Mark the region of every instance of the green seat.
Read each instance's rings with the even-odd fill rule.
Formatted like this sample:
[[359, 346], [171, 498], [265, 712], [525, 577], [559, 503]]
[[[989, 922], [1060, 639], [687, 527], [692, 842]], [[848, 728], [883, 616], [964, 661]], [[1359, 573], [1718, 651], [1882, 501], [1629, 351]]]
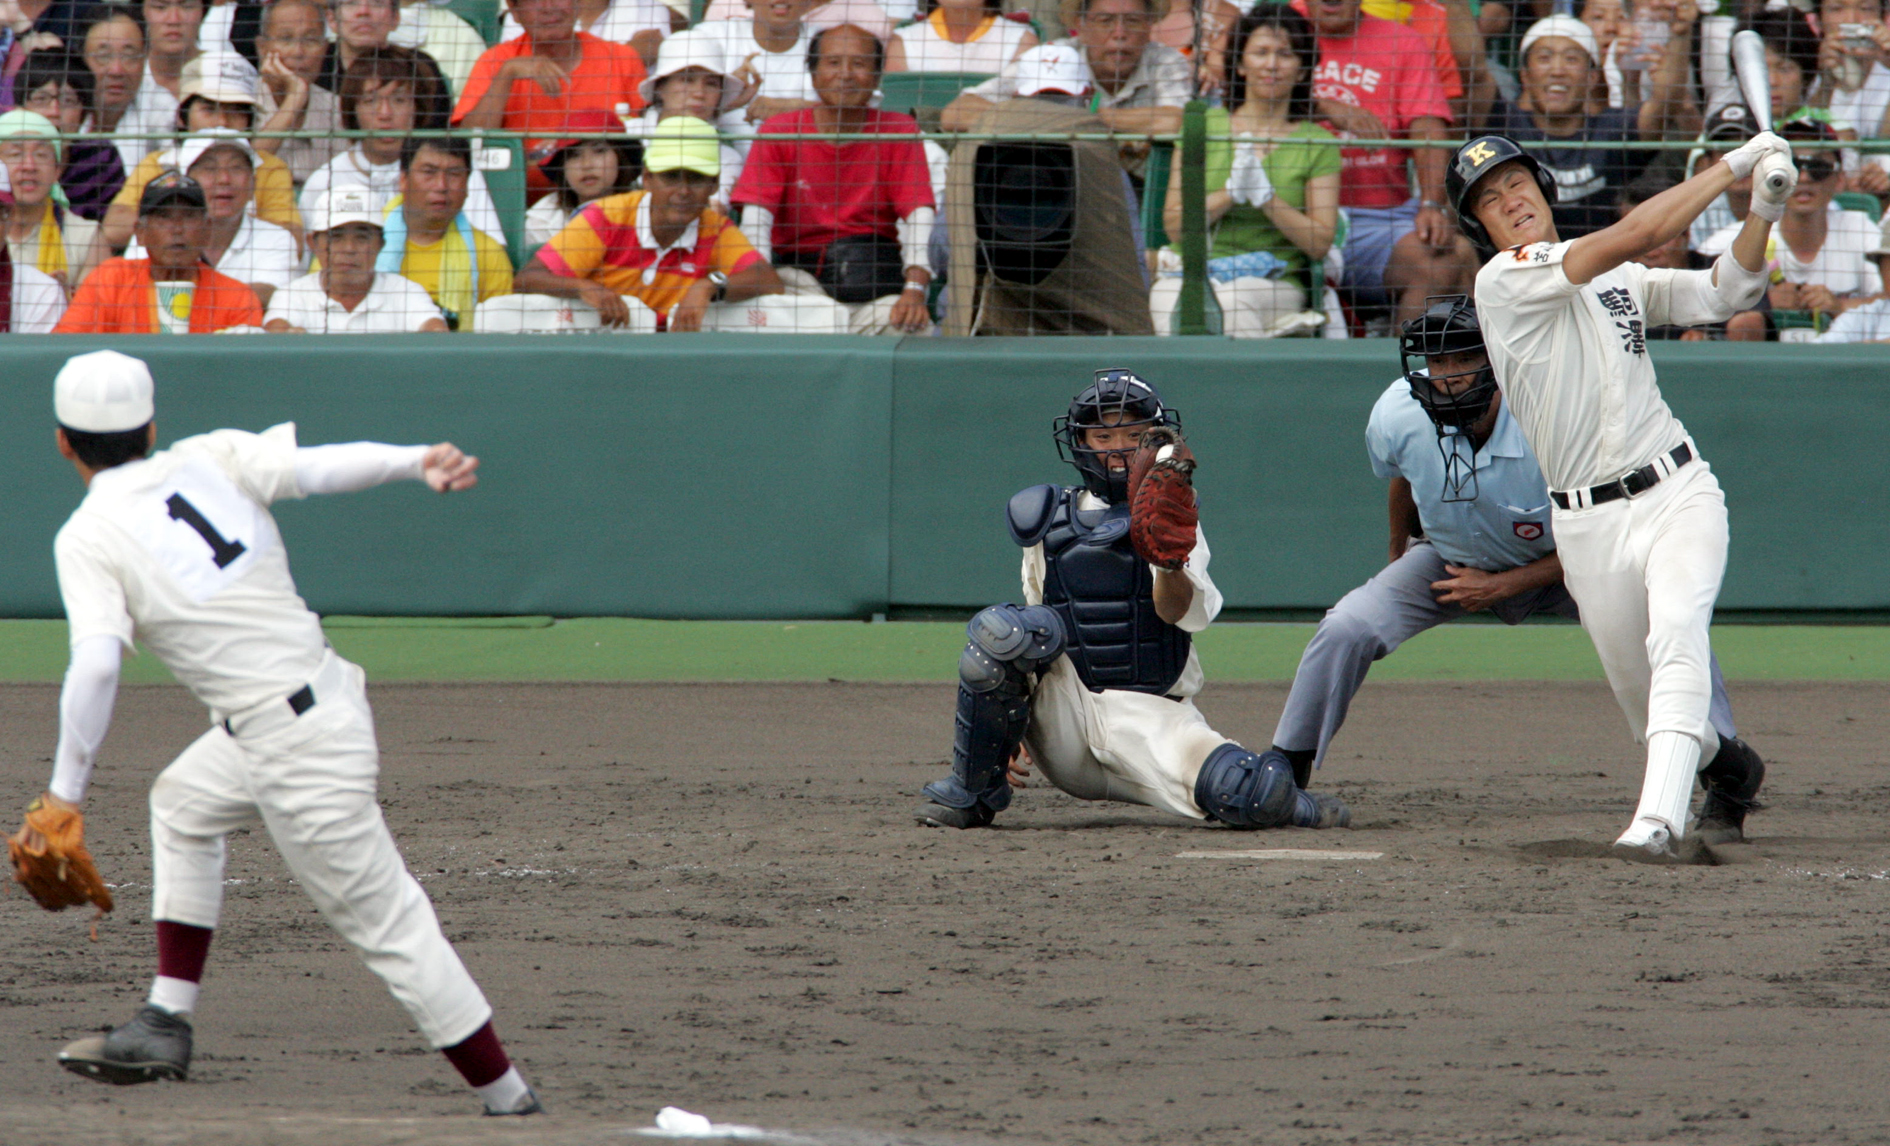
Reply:
[[1861, 192], [1840, 192], [1834, 196], [1834, 201], [1840, 208], [1862, 211], [1868, 214], [1873, 222], [1880, 222], [1882, 214], [1882, 203], [1875, 195]]
[[502, 25], [501, 0], [446, 0], [442, 6], [467, 22], [485, 41], [489, 47], [499, 42]]
[[943, 108], [965, 89], [991, 78], [991, 73], [904, 72], [883, 74], [880, 80], [881, 110], [911, 114], [917, 110]]
[[1145, 249], [1157, 250], [1170, 244], [1163, 222], [1164, 205], [1172, 171], [1174, 148], [1172, 143], [1158, 142], [1152, 146], [1145, 169], [1141, 206]]
[[515, 139], [475, 139], [473, 145], [476, 160], [504, 229], [508, 255], [516, 269], [524, 264], [525, 253], [526, 169], [522, 142]]

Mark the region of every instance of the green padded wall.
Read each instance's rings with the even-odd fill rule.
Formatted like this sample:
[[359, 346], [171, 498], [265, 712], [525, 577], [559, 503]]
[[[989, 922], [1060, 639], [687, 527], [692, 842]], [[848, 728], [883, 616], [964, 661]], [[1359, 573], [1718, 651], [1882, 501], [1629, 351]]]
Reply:
[[[1362, 426], [1373, 402], [1398, 373], [1395, 344], [1146, 339], [968, 340], [769, 336], [87, 338], [15, 335], [0, 341], [5, 386], [0, 432], [9, 502], [0, 554], [0, 616], [59, 616], [50, 540], [82, 490], [51, 447], [50, 378], [67, 355], [107, 345], [146, 357], [158, 377], [160, 442], [223, 425], [254, 429], [294, 419], [304, 442], [458, 440], [486, 462], [479, 490], [446, 500], [409, 486], [284, 505], [278, 510], [303, 592], [320, 612], [416, 615], [534, 613], [668, 617], [860, 617], [892, 607], [970, 607], [1017, 596], [1017, 558], [1001, 520], [1005, 499], [1024, 485], [1075, 478], [1056, 458], [1049, 423], [1098, 366], [1130, 366], [1153, 378], [1181, 413], [1200, 457], [1203, 524], [1230, 608], [1324, 607], [1376, 570], [1384, 555], [1384, 491], [1365, 461]], [[1765, 610], [1890, 609], [1890, 524], [1878, 492], [1890, 487], [1890, 362], [1879, 348], [1655, 344], [1665, 392], [1722, 478], [1732, 507], [1733, 550], [1722, 606]]]

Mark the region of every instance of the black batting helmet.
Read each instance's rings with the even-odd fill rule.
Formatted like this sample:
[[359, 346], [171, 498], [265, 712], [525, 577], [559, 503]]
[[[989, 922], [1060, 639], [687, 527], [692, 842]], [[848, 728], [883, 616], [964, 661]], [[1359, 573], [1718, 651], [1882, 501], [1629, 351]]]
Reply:
[[1553, 178], [1540, 163], [1507, 137], [1487, 135], [1470, 140], [1455, 153], [1446, 177], [1446, 193], [1461, 229], [1478, 246], [1487, 250], [1493, 247], [1487, 230], [1475, 216], [1470, 199], [1477, 183], [1502, 163], [1511, 160], [1522, 162], [1532, 173], [1549, 204], [1553, 205], [1557, 199], [1557, 189]]
[[[1475, 371], [1436, 376], [1425, 361], [1438, 356], [1482, 351], [1486, 348], [1473, 301], [1466, 294], [1428, 297], [1425, 312], [1402, 326], [1400, 344], [1401, 360], [1409, 390], [1434, 424], [1445, 463], [1446, 478], [1445, 501], [1471, 501], [1477, 497], [1474, 451], [1467, 431], [1488, 413], [1499, 389], [1492, 368], [1487, 362]], [[1462, 389], [1454, 390], [1439, 383], [1468, 379]]]
[[1121, 455], [1126, 463], [1133, 449], [1102, 451], [1089, 448], [1082, 431], [1103, 426], [1166, 426], [1180, 428], [1179, 414], [1165, 407], [1153, 385], [1129, 369], [1113, 368], [1095, 371], [1093, 383], [1072, 399], [1068, 413], [1053, 420], [1053, 431], [1060, 457], [1077, 468], [1088, 491], [1112, 504], [1127, 503], [1127, 465], [1119, 471], [1111, 471], [1109, 455]]

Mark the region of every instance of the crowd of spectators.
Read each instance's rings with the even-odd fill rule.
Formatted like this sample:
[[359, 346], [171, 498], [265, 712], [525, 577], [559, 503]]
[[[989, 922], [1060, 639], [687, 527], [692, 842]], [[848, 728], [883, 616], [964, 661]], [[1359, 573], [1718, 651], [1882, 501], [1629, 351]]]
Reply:
[[[1883, 0], [1160, 0], [488, 0], [26, 0], [0, 0], [0, 331], [375, 333], [612, 328], [641, 332], [769, 328], [903, 334], [1009, 331], [1177, 332], [1189, 181], [1170, 144], [1191, 99], [1208, 104], [1204, 178], [1209, 328], [1241, 338], [1386, 334], [1436, 295], [1470, 291], [1481, 254], [1457, 231], [1445, 200], [1446, 148], [1418, 145], [1498, 132], [1528, 144], [1556, 182], [1555, 221], [1564, 239], [1594, 231], [1758, 130], [1728, 60], [1733, 33], [1749, 28], [1764, 40], [1777, 130], [1793, 142], [1801, 179], [1768, 253], [1772, 286], [1756, 308], [1714, 330], [1654, 331], [1653, 338], [1890, 341], [1884, 208], [1889, 196], [1890, 58]], [[1739, 183], [1649, 265], [1704, 266], [1738, 233], [1750, 190]], [[481, 144], [482, 132], [522, 136], [522, 149]]]

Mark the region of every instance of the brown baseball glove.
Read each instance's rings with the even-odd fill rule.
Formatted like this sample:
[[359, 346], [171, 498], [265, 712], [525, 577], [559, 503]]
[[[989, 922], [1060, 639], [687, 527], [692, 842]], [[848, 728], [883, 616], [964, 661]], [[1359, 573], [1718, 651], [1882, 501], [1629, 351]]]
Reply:
[[91, 902], [102, 913], [113, 910], [113, 897], [101, 878], [83, 841], [83, 816], [78, 808], [48, 792], [33, 800], [27, 809], [22, 827], [6, 840], [16, 879], [40, 905], [51, 912]]
[[1176, 429], [1158, 425], [1144, 432], [1131, 463], [1128, 485], [1131, 504], [1130, 539], [1137, 555], [1152, 565], [1169, 570], [1180, 570], [1197, 542], [1198, 511], [1191, 477], [1196, 467], [1195, 457]]

